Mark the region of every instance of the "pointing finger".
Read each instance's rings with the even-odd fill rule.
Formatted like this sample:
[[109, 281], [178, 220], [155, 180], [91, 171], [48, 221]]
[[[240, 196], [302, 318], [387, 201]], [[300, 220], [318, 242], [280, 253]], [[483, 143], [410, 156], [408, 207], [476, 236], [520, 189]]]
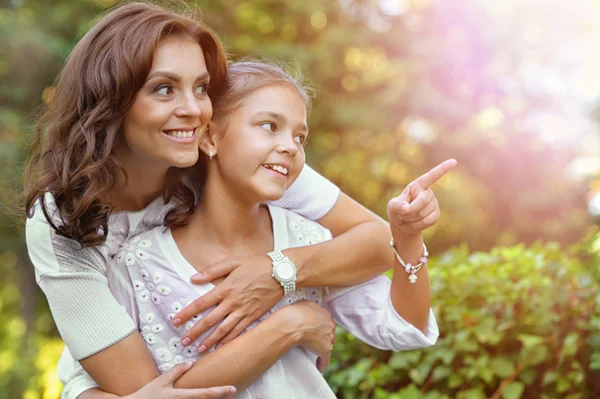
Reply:
[[427, 189], [443, 176], [449, 171], [457, 165], [457, 161], [454, 159], [450, 159], [435, 167], [425, 174], [414, 181], [419, 182], [422, 189]]

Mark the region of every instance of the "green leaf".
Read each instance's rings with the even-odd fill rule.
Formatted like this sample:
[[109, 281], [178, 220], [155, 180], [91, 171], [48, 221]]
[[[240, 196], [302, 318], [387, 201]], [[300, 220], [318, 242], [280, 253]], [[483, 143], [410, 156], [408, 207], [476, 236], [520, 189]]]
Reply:
[[525, 384], [519, 381], [513, 381], [506, 385], [502, 392], [502, 397], [505, 399], [519, 399], [523, 393], [525, 388]]
[[542, 385], [545, 386], [553, 383], [557, 380], [558, 376], [558, 373], [555, 371], [550, 371], [546, 373], [545, 374], [542, 381]]
[[593, 370], [600, 370], [600, 349], [599, 351], [595, 351], [592, 355], [590, 359], [590, 369]]
[[398, 399], [422, 399], [422, 396], [420, 391], [415, 385], [411, 384], [405, 388], [401, 389], [398, 393]]
[[432, 375], [433, 382], [437, 382], [448, 377], [452, 372], [452, 371], [448, 366], [442, 365], [440, 365], [434, 368]]
[[523, 334], [519, 334], [517, 337], [518, 340], [522, 342], [523, 346], [526, 348], [531, 348], [535, 346], [539, 345], [544, 342], [544, 337], [542, 337], [535, 335]]
[[569, 390], [572, 386], [571, 382], [567, 379], [561, 376], [558, 376], [558, 379], [556, 385], [556, 391], [559, 393], [563, 393]]
[[563, 358], [566, 356], [572, 356], [577, 352], [579, 340], [579, 334], [575, 333], [571, 333], [565, 338], [561, 355], [561, 358], [565, 359]]
[[497, 375], [502, 378], [506, 378], [510, 376], [514, 371], [514, 365], [508, 360], [504, 358], [496, 358], [491, 360], [490, 365], [491, 370]]
[[543, 363], [548, 357], [549, 353], [547, 347], [543, 346], [538, 346], [526, 352], [527, 363], [530, 365], [537, 365]]
[[457, 374], [453, 374], [449, 376], [448, 381], [448, 387], [452, 389], [459, 387], [463, 382], [463, 378], [459, 375]]

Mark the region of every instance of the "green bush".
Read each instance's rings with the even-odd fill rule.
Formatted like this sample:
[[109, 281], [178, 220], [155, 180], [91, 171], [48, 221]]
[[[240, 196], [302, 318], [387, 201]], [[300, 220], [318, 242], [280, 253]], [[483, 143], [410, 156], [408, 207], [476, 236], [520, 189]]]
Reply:
[[[528, 248], [522, 246], [498, 247], [487, 253], [469, 253], [466, 247], [459, 248], [432, 262], [430, 268], [433, 304], [441, 333], [440, 339], [434, 347], [397, 353], [383, 352], [367, 346], [343, 330], [339, 330], [332, 363], [325, 376], [340, 398], [412, 399], [471, 398], [600, 398], [600, 295], [598, 289], [600, 271], [595, 254], [578, 247], [564, 253], [556, 244], [536, 245]], [[588, 243], [597, 247], [600, 239]]]

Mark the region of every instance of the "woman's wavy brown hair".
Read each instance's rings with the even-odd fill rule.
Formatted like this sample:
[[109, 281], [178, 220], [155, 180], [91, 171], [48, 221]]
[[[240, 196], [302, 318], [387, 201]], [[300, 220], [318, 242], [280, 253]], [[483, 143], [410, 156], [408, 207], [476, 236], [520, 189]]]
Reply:
[[[191, 13], [187, 15], [145, 3], [131, 3], [116, 8], [105, 14], [77, 44], [68, 58], [57, 80], [54, 95], [38, 121], [32, 152], [26, 166], [24, 183], [25, 211], [30, 218], [38, 201], [47, 220], [59, 234], [76, 240], [84, 246], [91, 246], [103, 243], [106, 239], [111, 205], [100, 200], [114, 188], [116, 174], [125, 171], [114, 154], [121, 135], [122, 121], [151, 70], [155, 50], [159, 42], [167, 36], [180, 35], [192, 37], [200, 44], [212, 82], [217, 84], [226, 77], [227, 70], [226, 57], [218, 38]], [[172, 167], [167, 176], [164, 195], [167, 202], [174, 195], [180, 199], [180, 205], [170, 212], [164, 222], [170, 225], [184, 223], [188, 215], [194, 211], [193, 192], [182, 183], [180, 170]], [[53, 195], [61, 223], [55, 223], [49, 213], [46, 192]]]

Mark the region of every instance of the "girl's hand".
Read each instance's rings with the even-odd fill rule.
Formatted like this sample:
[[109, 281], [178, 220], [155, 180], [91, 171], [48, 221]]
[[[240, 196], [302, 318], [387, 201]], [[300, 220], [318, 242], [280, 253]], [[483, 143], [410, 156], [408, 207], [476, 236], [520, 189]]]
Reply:
[[388, 218], [392, 232], [393, 237], [404, 236], [414, 236], [437, 223], [440, 215], [440, 211], [438, 202], [433, 192], [429, 187], [432, 185], [449, 171], [457, 165], [456, 160], [451, 159], [442, 163], [409, 184], [407, 186], [399, 196], [389, 201], [388, 206]]
[[318, 370], [322, 373], [328, 365], [335, 340], [335, 324], [329, 312], [321, 306], [311, 301], [302, 300], [291, 305], [283, 307], [276, 312], [281, 314], [284, 318], [283, 326], [298, 334], [299, 338], [299, 345], [319, 356], [317, 363]]
[[273, 307], [283, 296], [283, 290], [281, 286], [272, 276], [272, 260], [266, 255], [261, 256], [233, 257], [224, 260], [203, 270], [199, 277], [192, 277], [192, 282], [198, 284], [210, 282], [220, 277], [227, 276], [224, 280], [208, 293], [192, 302], [178, 313], [173, 320], [174, 325], [182, 325], [193, 317], [216, 305], [214, 309], [201, 319], [193, 328], [186, 332], [185, 336], [182, 340], [183, 345], [186, 337], [192, 342], [220, 321], [223, 320], [212, 333], [199, 344], [199, 352], [202, 353], [218, 343], [225, 344], [241, 334], [250, 324], [258, 319]]
[[124, 397], [124, 399], [151, 399], [155, 398], [174, 399], [218, 399], [231, 397], [236, 393], [236, 389], [232, 386], [226, 386], [197, 389], [179, 389], [173, 387], [174, 382], [192, 367], [192, 363], [182, 363], [174, 366], [168, 371], [155, 379], [136, 392], [130, 395]]

